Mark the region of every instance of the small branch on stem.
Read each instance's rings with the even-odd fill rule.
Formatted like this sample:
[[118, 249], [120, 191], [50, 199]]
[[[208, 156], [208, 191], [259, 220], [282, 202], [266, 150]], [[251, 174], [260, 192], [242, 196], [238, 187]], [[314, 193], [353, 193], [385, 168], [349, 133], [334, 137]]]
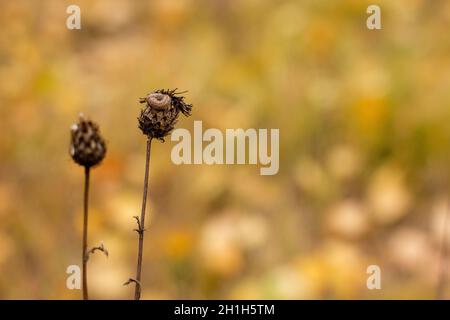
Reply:
[[[88, 300], [87, 269], [87, 262], [89, 258], [89, 253], [95, 252], [95, 249], [88, 251], [87, 247], [88, 229], [88, 213], [89, 191], [90, 169], [95, 166], [101, 163], [105, 156], [107, 148], [104, 140], [100, 133], [99, 126], [94, 122], [86, 118], [81, 114], [80, 114], [78, 123], [71, 126], [70, 135], [71, 133], [70, 146], [70, 155], [74, 162], [79, 165], [84, 167], [84, 188], [83, 211], [83, 228], [82, 251], [82, 294], [83, 300]], [[97, 250], [101, 250], [101, 248], [97, 248]], [[105, 250], [103, 246], [102, 251]]]
[[143, 234], [144, 231], [146, 231], [141, 224], [140, 220], [138, 216], [134, 216], [133, 219], [134, 217], [137, 223], [138, 227], [137, 229], [132, 229], [135, 231], [139, 234]]

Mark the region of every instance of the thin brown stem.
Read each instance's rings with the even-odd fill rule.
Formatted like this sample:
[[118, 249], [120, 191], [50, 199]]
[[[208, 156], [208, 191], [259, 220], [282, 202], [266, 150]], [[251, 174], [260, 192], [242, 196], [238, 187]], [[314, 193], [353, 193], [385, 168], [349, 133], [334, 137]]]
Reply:
[[87, 244], [88, 222], [88, 206], [89, 186], [90, 168], [86, 166], [85, 169], [85, 173], [84, 196], [84, 210], [83, 233], [83, 238], [82, 261], [82, 282], [83, 300], [88, 300], [87, 273]]
[[440, 257], [439, 272], [437, 286], [437, 300], [441, 300], [445, 299], [445, 292], [447, 279], [448, 253], [448, 241], [447, 232], [448, 234], [449, 212], [450, 210], [447, 203], [445, 214], [444, 215], [443, 230], [441, 246]]
[[139, 301], [141, 294], [141, 279], [142, 261], [143, 255], [144, 233], [146, 204], [147, 198], [148, 188], [149, 172], [150, 158], [152, 137], [150, 135], [147, 140], [146, 161], [145, 172], [142, 204], [141, 215], [140, 220], [137, 219], [138, 225], [138, 229], [136, 230], [139, 236], [138, 255], [136, 277], [134, 280], [135, 284], [135, 294], [134, 299]]

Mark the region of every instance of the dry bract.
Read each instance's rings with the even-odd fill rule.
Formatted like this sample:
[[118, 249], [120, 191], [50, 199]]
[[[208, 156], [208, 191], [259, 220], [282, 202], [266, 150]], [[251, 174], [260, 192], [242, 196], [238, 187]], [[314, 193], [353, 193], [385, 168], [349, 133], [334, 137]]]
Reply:
[[71, 135], [70, 154], [73, 160], [80, 165], [87, 167], [91, 167], [100, 163], [103, 159], [106, 153], [106, 144], [100, 133], [98, 125], [90, 120], [87, 120], [81, 113], [79, 117], [79, 122], [71, 127]]

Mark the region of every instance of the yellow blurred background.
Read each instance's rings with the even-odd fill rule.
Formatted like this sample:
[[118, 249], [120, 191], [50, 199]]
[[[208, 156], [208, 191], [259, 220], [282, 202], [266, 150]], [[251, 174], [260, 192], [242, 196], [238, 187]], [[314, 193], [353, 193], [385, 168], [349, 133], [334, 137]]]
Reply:
[[[204, 128], [280, 128], [280, 170], [277, 176], [260, 176], [256, 166], [173, 165], [170, 159], [171, 141], [153, 144], [150, 174], [150, 190], [144, 252], [143, 299], [320, 299], [435, 298], [440, 249], [449, 194], [450, 100], [450, 2], [434, 0], [332, 0], [238, 0], [164, 0], [158, 1], [80, 0], [0, 1], [0, 299], [79, 299], [82, 292], [66, 289], [67, 266], [80, 263], [81, 245], [83, 169], [72, 162], [68, 152], [70, 127], [81, 111], [99, 124], [109, 146], [104, 163], [92, 172], [89, 226], [89, 246], [104, 242], [111, 256], [96, 254], [89, 261], [90, 298], [98, 299], [132, 299], [133, 287], [122, 284], [135, 274], [137, 239], [133, 217], [140, 212], [145, 156], [145, 138], [137, 128], [138, 98], [157, 88], [187, 89], [186, 100], [194, 105], [193, 116], [181, 120], [177, 126], [192, 130], [194, 120], [202, 120]], [[382, 31], [366, 29], [366, 7], [376, 2], [382, 9]], [[382, 290], [366, 289], [366, 268], [374, 263], [382, 269]], [[66, 7], [72, 3], [81, 6], [81, 30], [66, 29]]]

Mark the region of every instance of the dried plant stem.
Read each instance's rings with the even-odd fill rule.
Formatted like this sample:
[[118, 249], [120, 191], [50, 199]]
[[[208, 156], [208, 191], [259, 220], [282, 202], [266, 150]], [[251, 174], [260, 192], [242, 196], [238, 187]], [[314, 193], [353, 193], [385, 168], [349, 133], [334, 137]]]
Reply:
[[442, 238], [440, 255], [439, 272], [437, 286], [437, 300], [441, 300], [445, 299], [445, 291], [447, 279], [448, 255], [448, 241], [447, 232], [448, 234], [449, 212], [450, 210], [447, 203], [446, 210], [444, 215], [443, 230]]
[[88, 205], [89, 189], [90, 167], [86, 166], [85, 169], [85, 173], [84, 196], [84, 210], [83, 233], [83, 241], [82, 260], [83, 264], [82, 271], [82, 282], [83, 300], [88, 300], [87, 272], [87, 244], [88, 222]]
[[143, 254], [144, 236], [145, 216], [147, 197], [148, 189], [149, 171], [151, 148], [152, 136], [149, 135], [147, 140], [146, 159], [145, 173], [143, 194], [141, 214], [140, 220], [138, 220], [138, 227], [137, 231], [139, 236], [138, 253], [137, 268], [135, 281], [135, 294], [134, 299], [139, 301], [141, 294], [141, 278], [142, 262]]

